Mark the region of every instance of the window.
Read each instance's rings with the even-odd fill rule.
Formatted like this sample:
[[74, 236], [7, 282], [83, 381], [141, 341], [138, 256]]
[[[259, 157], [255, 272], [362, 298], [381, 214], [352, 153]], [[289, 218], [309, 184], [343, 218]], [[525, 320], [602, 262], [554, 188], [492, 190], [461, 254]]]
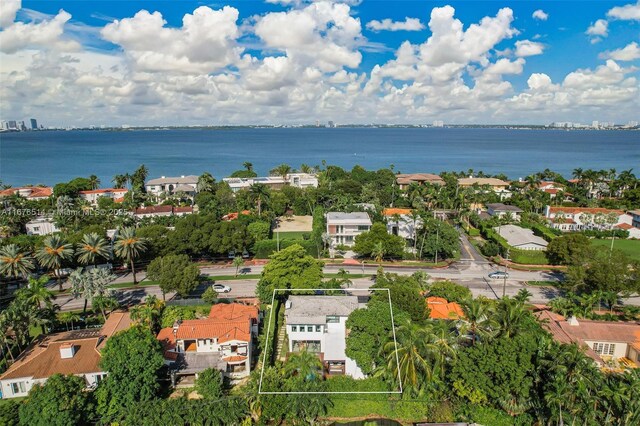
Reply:
[[321, 325], [316, 325], [315, 327], [315, 331], [317, 332], [321, 332], [322, 330], [322, 329]]
[[600, 355], [613, 355], [615, 350], [615, 344], [611, 343], [594, 343], [593, 348], [594, 352], [595, 352]]
[[297, 327], [296, 325], [292, 325], [291, 327], [291, 331], [293, 332], [297, 332]]
[[106, 374], [97, 374], [95, 377], [95, 383], [96, 385], [100, 383], [106, 376]]
[[15, 382], [10, 384], [11, 389], [13, 394], [24, 393], [26, 392], [26, 389], [25, 382]]
[[369, 226], [367, 225], [358, 225], [358, 231], [369, 231]]
[[309, 325], [308, 327], [307, 325], [307, 332], [313, 332], [313, 326]]
[[326, 318], [326, 322], [329, 323], [339, 323], [340, 321], [338, 316], [327, 316]]

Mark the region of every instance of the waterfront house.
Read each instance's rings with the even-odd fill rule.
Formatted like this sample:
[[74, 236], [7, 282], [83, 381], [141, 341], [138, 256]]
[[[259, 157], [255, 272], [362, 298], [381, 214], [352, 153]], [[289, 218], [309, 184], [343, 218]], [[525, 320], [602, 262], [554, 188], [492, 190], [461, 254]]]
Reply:
[[163, 176], [160, 178], [150, 180], [145, 184], [146, 192], [158, 197], [163, 196], [169, 196], [181, 192], [192, 198], [194, 197], [197, 191], [198, 176], [193, 175], [185, 176], [184, 175], [179, 177], [167, 177]]
[[129, 328], [131, 324], [130, 315], [126, 312], [113, 312], [100, 329], [92, 329], [76, 330], [46, 335], [39, 338], [17, 357], [15, 362], [0, 376], [0, 388], [2, 392], [2, 398], [13, 398], [26, 396], [34, 385], [43, 383], [54, 374], [74, 375], [84, 378], [87, 388], [94, 388], [108, 373], [100, 367], [101, 352], [109, 338], [117, 332]]
[[326, 214], [327, 225], [325, 230], [331, 239], [331, 248], [340, 245], [353, 246], [355, 237], [361, 233], [369, 231], [372, 225], [371, 219], [367, 213], [363, 212], [343, 213], [345, 212], [331, 212]]
[[25, 225], [27, 235], [40, 235], [40, 236], [52, 234], [61, 231], [57, 227], [52, 217], [39, 217], [28, 222]]
[[103, 197], [107, 197], [112, 199], [117, 202], [121, 201], [128, 191], [127, 189], [121, 188], [104, 188], [106, 189], [101, 189], [81, 191], [78, 192], [79, 197], [84, 200], [90, 203], [91, 205], [96, 206], [99, 198]]
[[487, 205], [487, 212], [490, 216], [495, 217], [502, 218], [506, 216], [509, 216], [516, 221], [520, 221], [520, 214], [524, 211], [516, 206], [508, 205], [501, 203], [491, 203]]
[[571, 207], [561, 207], [545, 206], [545, 216], [549, 222], [551, 227], [566, 232], [572, 231], [599, 230], [624, 229], [618, 225], [625, 224], [632, 225], [632, 215], [628, 214], [623, 211], [603, 208]]
[[25, 186], [23, 187], [17, 187], [5, 189], [0, 191], [0, 198], [9, 197], [13, 195], [17, 195], [31, 201], [38, 200], [42, 200], [50, 198], [53, 193], [53, 187], [35, 186]]
[[227, 183], [233, 192], [236, 192], [243, 189], [247, 189], [254, 184], [262, 184], [273, 190], [278, 190], [285, 186], [291, 186], [299, 188], [318, 187], [318, 179], [316, 175], [304, 173], [289, 173], [286, 177], [278, 176], [259, 177], [247, 178], [241, 178], [233, 177], [223, 178], [223, 181]]
[[321, 360], [326, 374], [345, 374], [355, 378], [364, 378], [364, 375], [354, 360], [346, 356], [346, 320], [353, 311], [361, 307], [356, 296], [290, 296], [285, 303], [285, 313], [286, 331], [288, 339], [288, 349], [290, 353], [299, 352], [303, 350], [317, 354]]
[[212, 306], [208, 319], [201, 319], [177, 321], [173, 326], [161, 330], [157, 337], [162, 344], [164, 351], [165, 363], [169, 366], [174, 384], [177, 377], [192, 376], [197, 377], [198, 373], [208, 368], [215, 368], [221, 371], [225, 375], [233, 379], [245, 377], [251, 372], [252, 343], [258, 332], [258, 307], [235, 303], [229, 304], [220, 303]]
[[445, 183], [443, 179], [439, 176], [435, 174], [425, 173], [415, 173], [411, 174], [396, 174], [396, 182], [401, 190], [406, 190], [412, 182], [421, 185], [427, 184], [438, 185], [444, 185]]
[[180, 207], [168, 205], [161, 205], [159, 206], [144, 207], [136, 208], [133, 212], [134, 216], [138, 219], [148, 217], [177, 216], [182, 216], [194, 213], [193, 207], [188, 206], [184, 207]]
[[502, 225], [493, 229], [503, 238], [504, 238], [511, 247], [523, 250], [537, 250], [541, 251], [546, 249], [548, 242], [539, 236], [534, 235], [532, 230], [513, 225]]
[[415, 219], [412, 215], [413, 210], [404, 208], [387, 208], [383, 210], [382, 215], [386, 218], [387, 232], [390, 234], [402, 237], [410, 247], [412, 246], [418, 229], [422, 228], [424, 223], [422, 219], [416, 215]]
[[551, 333], [556, 341], [567, 344], [575, 343], [586, 349], [586, 355], [591, 358], [600, 366], [640, 368], [640, 323], [635, 322], [609, 321], [598, 321], [582, 319], [578, 320], [574, 317], [567, 318], [547, 310], [540, 310], [536, 315], [544, 328]]
[[458, 185], [463, 188], [477, 186], [481, 188], [485, 187], [499, 195], [500, 199], [506, 199], [511, 197], [512, 193], [508, 190], [509, 182], [504, 181], [500, 179], [494, 178], [479, 178], [469, 177], [467, 178], [462, 178], [458, 179]]

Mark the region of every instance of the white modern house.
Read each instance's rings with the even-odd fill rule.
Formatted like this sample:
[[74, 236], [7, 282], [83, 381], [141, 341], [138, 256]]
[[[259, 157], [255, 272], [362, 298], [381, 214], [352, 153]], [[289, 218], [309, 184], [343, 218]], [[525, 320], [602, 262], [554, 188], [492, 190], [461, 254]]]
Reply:
[[318, 354], [323, 364], [326, 374], [345, 374], [357, 379], [366, 377], [354, 361], [346, 356], [346, 321], [350, 313], [361, 307], [356, 296], [290, 296], [285, 303], [285, 318], [290, 354], [304, 350]]
[[495, 217], [502, 218], [506, 216], [509, 216], [518, 222], [520, 219], [520, 214], [524, 211], [516, 206], [508, 205], [501, 203], [491, 203], [487, 205], [487, 212], [490, 216]]
[[167, 177], [163, 176], [160, 178], [150, 180], [145, 184], [146, 192], [157, 196], [164, 195], [172, 195], [178, 192], [183, 192], [191, 197], [195, 196], [197, 190], [198, 176], [193, 175], [185, 176], [183, 175], [179, 177]]
[[109, 317], [101, 329], [84, 329], [52, 334], [40, 338], [31, 344], [0, 377], [1, 398], [13, 398], [26, 396], [34, 385], [43, 383], [54, 374], [73, 375], [84, 378], [87, 388], [94, 388], [108, 373], [100, 367], [101, 351], [109, 338], [116, 332], [127, 329], [131, 324], [130, 315], [125, 312], [114, 312]]
[[546, 249], [548, 242], [539, 236], [534, 235], [532, 230], [513, 225], [504, 225], [499, 227], [495, 227], [494, 230], [499, 233], [500, 236], [504, 238], [511, 247], [523, 250], [537, 250], [541, 251]]
[[393, 235], [400, 236], [405, 239], [408, 245], [412, 246], [418, 230], [423, 227], [424, 221], [419, 217], [412, 217], [412, 209], [396, 208], [386, 208], [382, 213], [386, 220], [387, 232]]
[[223, 178], [223, 181], [229, 185], [233, 192], [236, 192], [243, 189], [247, 189], [254, 184], [262, 184], [276, 190], [288, 185], [289, 186], [300, 188], [318, 187], [318, 179], [316, 175], [304, 173], [289, 173], [286, 177], [278, 176], [259, 177], [249, 178], [239, 178], [233, 177]]
[[545, 206], [545, 216], [550, 223], [551, 227], [565, 232], [586, 230], [593, 229], [598, 230], [625, 229], [633, 227], [633, 216], [623, 211], [603, 208], [571, 207], [563, 207]]
[[98, 199], [102, 197], [107, 197], [112, 199], [117, 202], [123, 201], [123, 198], [128, 191], [127, 189], [123, 188], [106, 188], [102, 189], [79, 191], [78, 195], [80, 198], [88, 202], [94, 206], [97, 205]]
[[330, 247], [334, 247], [341, 244], [348, 246], [352, 246], [356, 236], [371, 229], [372, 223], [368, 214], [364, 212], [355, 212], [351, 213], [337, 212], [331, 212], [326, 214], [327, 226], [326, 231], [331, 239]]
[[28, 222], [25, 225], [27, 235], [40, 235], [40, 236], [52, 234], [61, 231], [55, 224], [55, 223], [52, 217], [39, 217]]

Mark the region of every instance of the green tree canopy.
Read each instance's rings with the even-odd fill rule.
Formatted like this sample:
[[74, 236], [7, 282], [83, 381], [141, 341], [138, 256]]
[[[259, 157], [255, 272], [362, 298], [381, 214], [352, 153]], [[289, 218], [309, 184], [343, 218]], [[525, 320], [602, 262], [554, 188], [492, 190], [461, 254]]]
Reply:
[[593, 249], [589, 239], [585, 235], [574, 233], [570, 233], [553, 239], [548, 245], [546, 250], [547, 256], [552, 265], [582, 265], [588, 258], [592, 257]]
[[222, 396], [223, 390], [223, 380], [221, 372], [214, 368], [208, 368], [199, 373], [195, 385], [196, 390], [204, 399], [213, 400], [217, 400]]
[[451, 281], [438, 281], [429, 286], [429, 294], [427, 295], [435, 297], [441, 297], [450, 302], [454, 302], [461, 303], [467, 299], [472, 297], [472, 293], [468, 288], [455, 283]]
[[257, 286], [256, 292], [261, 301], [270, 303], [274, 289], [307, 289], [321, 288], [323, 275], [323, 263], [306, 254], [305, 248], [297, 244], [294, 244], [270, 256], [270, 262], [265, 266], [260, 280]]
[[370, 231], [359, 234], [355, 239], [354, 251], [362, 256], [371, 257], [376, 251], [376, 245], [382, 245], [384, 257], [399, 258], [403, 256], [405, 246], [405, 242], [403, 238], [388, 233], [386, 227], [383, 223], [374, 223]]
[[[375, 285], [371, 288], [387, 288], [390, 290], [391, 302], [394, 309], [394, 314], [403, 311], [407, 313], [413, 321], [423, 321], [427, 316], [427, 309], [425, 299], [421, 294], [421, 285], [415, 277], [411, 276], [401, 276], [396, 274], [384, 273], [377, 276]], [[377, 291], [372, 294], [371, 300], [377, 300], [382, 302], [387, 301], [388, 305], [388, 296], [387, 292], [381, 291]]]
[[20, 425], [29, 426], [61, 426], [89, 424], [90, 412], [92, 406], [90, 400], [91, 394], [84, 391], [85, 385], [85, 379], [73, 375], [65, 376], [58, 374], [54, 374], [42, 385], [35, 385], [29, 393], [27, 400], [20, 406], [19, 413]]
[[102, 381], [96, 390], [97, 408], [98, 413], [105, 418], [118, 418], [122, 413], [124, 409], [136, 407], [155, 398], [159, 389], [158, 376], [158, 371], [164, 364], [160, 342], [155, 337], [147, 328], [140, 326], [133, 326], [127, 330], [117, 333], [107, 340], [105, 347], [102, 351], [101, 368], [109, 373], [106, 379]]
[[165, 293], [175, 291], [182, 296], [185, 297], [198, 286], [200, 271], [197, 265], [193, 264], [187, 255], [166, 255], [168, 256], [159, 257], [153, 260], [149, 265], [147, 269], [147, 277], [153, 281], [158, 281], [164, 297]]

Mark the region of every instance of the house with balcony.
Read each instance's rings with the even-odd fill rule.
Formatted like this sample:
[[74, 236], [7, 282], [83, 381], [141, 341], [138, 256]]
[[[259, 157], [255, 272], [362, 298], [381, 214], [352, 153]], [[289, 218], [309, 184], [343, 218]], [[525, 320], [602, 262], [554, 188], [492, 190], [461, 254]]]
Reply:
[[251, 371], [252, 346], [258, 330], [258, 307], [235, 303], [213, 305], [208, 318], [201, 319], [177, 321], [172, 327], [163, 328], [156, 337], [163, 344], [165, 363], [169, 366], [173, 383], [186, 376], [196, 376], [202, 371], [208, 368], [215, 368], [221, 371], [225, 376], [235, 379], [246, 377]]
[[326, 219], [327, 223], [326, 232], [330, 236], [331, 240], [330, 246], [333, 248], [338, 245], [353, 246], [356, 236], [371, 229], [372, 223], [368, 214], [364, 212], [355, 212], [351, 213], [337, 212], [331, 212], [326, 214]]
[[187, 176], [183, 175], [179, 177], [167, 177], [163, 176], [160, 178], [149, 180], [145, 185], [146, 192], [157, 197], [174, 195], [179, 192], [183, 193], [192, 198], [196, 195], [197, 191], [198, 176], [192, 175]]
[[78, 193], [79, 197], [83, 200], [89, 202], [92, 206], [96, 206], [99, 198], [103, 197], [107, 197], [112, 199], [116, 202], [121, 202], [128, 191], [127, 189], [121, 188], [107, 188], [103, 189], [99, 189], [80, 191]]
[[589, 230], [599, 230], [628, 229], [632, 227], [633, 216], [623, 211], [603, 208], [571, 207], [563, 207], [545, 206], [545, 215], [551, 227], [566, 232]]
[[400, 236], [404, 239], [408, 246], [412, 247], [418, 230], [423, 227], [424, 221], [418, 216], [414, 217], [412, 209], [402, 208], [387, 208], [383, 210], [382, 214], [386, 220], [387, 232], [393, 235]]
[[366, 377], [354, 360], [346, 356], [346, 320], [352, 312], [364, 306], [359, 303], [357, 296], [290, 296], [285, 303], [285, 319], [289, 353], [296, 353], [304, 350], [317, 354], [322, 362], [325, 375], [338, 375], [345, 374], [357, 379]]
[[255, 184], [262, 184], [273, 190], [278, 190], [285, 186], [291, 186], [299, 188], [318, 187], [318, 180], [317, 175], [305, 173], [290, 173], [285, 176], [287, 177], [279, 176], [256, 177], [250, 178], [241, 178], [233, 177], [223, 178], [223, 181], [226, 182], [234, 193], [240, 191], [238, 190], [246, 189]]
[[30, 345], [16, 359], [0, 377], [0, 383], [1, 399], [26, 397], [34, 385], [45, 383], [48, 378], [55, 374], [72, 375], [84, 378], [87, 389], [94, 388], [109, 373], [100, 368], [101, 353], [108, 339], [117, 332], [130, 328], [131, 320], [128, 312], [113, 312], [100, 329], [91, 329], [75, 330], [47, 335], [39, 338]]

